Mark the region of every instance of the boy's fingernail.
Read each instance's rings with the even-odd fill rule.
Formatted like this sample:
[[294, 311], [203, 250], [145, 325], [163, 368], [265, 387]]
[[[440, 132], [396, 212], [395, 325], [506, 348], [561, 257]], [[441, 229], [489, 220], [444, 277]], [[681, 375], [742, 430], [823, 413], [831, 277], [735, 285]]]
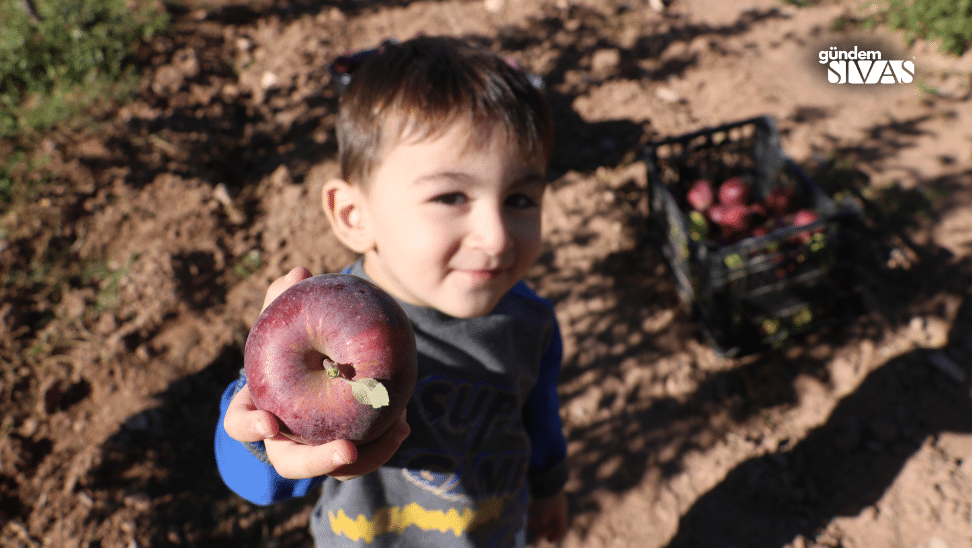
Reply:
[[332, 456], [332, 463], [339, 466], [350, 465], [351, 461], [345, 456], [342, 456], [340, 452], [336, 451]]

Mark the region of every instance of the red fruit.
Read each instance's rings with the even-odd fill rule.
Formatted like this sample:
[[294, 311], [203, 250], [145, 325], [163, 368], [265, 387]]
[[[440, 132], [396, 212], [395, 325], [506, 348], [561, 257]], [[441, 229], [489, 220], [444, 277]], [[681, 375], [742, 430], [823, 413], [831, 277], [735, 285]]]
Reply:
[[719, 204], [711, 207], [709, 211], [710, 219], [721, 227], [724, 233], [729, 234], [734, 234], [743, 232], [749, 228], [751, 214], [749, 208], [744, 205], [729, 205]]
[[[416, 345], [410, 321], [396, 301], [379, 287], [363, 279], [348, 274], [327, 274], [306, 279], [287, 289], [264, 310], [251, 329], [244, 351], [244, 368], [253, 401], [257, 408], [270, 412], [282, 422], [281, 433], [299, 443], [318, 445], [337, 439], [347, 439], [359, 444], [367, 443], [386, 431], [399, 419], [414, 389], [417, 372]], [[387, 401], [383, 401], [382, 390], [387, 391]]]
[[714, 198], [710, 181], [702, 179], [695, 182], [689, 190], [686, 196], [689, 203], [695, 210], [704, 212], [712, 205]]
[[722, 222], [722, 228], [729, 232], [743, 232], [749, 229], [749, 223], [750, 213], [748, 207], [740, 205], [731, 205], [726, 210], [726, 215]]
[[712, 205], [707, 212], [709, 219], [714, 223], [721, 226], [725, 216], [728, 206], [720, 204]]
[[792, 222], [793, 226], [805, 226], [819, 220], [819, 216], [815, 211], [804, 209], [796, 212]]
[[723, 223], [723, 227], [734, 232], [740, 232], [748, 230], [751, 213], [748, 207], [741, 205], [730, 205], [727, 209]]
[[772, 189], [765, 200], [766, 207], [771, 211], [779, 215], [787, 213], [790, 209], [794, 195], [793, 188], [783, 186], [779, 186]]
[[[819, 216], [816, 212], [806, 209], [796, 211], [791, 222], [792, 226], [799, 227], [805, 226], [813, 223], [819, 220]], [[798, 234], [795, 238], [801, 243], [806, 244], [810, 242], [814, 233], [818, 233], [822, 231], [822, 228], [811, 231], [805, 231]]]
[[748, 201], [749, 193], [749, 187], [741, 177], [731, 177], [723, 182], [720, 186], [718, 194], [720, 203], [727, 205], [740, 205], [744, 204]]

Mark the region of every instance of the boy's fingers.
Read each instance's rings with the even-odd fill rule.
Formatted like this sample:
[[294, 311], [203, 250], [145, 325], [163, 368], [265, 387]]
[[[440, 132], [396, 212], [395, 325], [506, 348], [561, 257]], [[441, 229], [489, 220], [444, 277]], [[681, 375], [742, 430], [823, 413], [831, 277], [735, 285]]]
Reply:
[[277, 473], [288, 479], [304, 479], [316, 477], [323, 475], [330, 475], [333, 471], [356, 461], [358, 456], [357, 447], [351, 442], [347, 440], [337, 440], [317, 446], [304, 445], [289, 441], [267, 440], [265, 444], [267, 455]]
[[272, 282], [268, 289], [263, 306], [261, 310], [266, 308], [271, 302], [288, 288], [301, 281], [312, 276], [311, 272], [306, 267], [296, 267], [285, 275]]
[[392, 457], [404, 440], [410, 433], [410, 428], [402, 415], [402, 420], [391, 427], [388, 431], [372, 442], [358, 448], [357, 460], [351, 465], [340, 467], [329, 474], [342, 481], [372, 472], [384, 464]]
[[279, 475], [289, 479], [304, 479], [324, 475], [328, 475], [343, 481], [373, 472], [390, 459], [411, 430], [403, 418], [377, 439], [360, 447], [347, 440], [338, 440], [318, 446], [301, 445], [290, 441], [267, 440], [265, 444], [267, 455]]
[[242, 389], [233, 397], [228, 406], [224, 421], [224, 427], [228, 435], [232, 438], [242, 442], [255, 442], [276, 436], [280, 430], [276, 419], [272, 414], [257, 409], [250, 396], [248, 386], [244, 385]]

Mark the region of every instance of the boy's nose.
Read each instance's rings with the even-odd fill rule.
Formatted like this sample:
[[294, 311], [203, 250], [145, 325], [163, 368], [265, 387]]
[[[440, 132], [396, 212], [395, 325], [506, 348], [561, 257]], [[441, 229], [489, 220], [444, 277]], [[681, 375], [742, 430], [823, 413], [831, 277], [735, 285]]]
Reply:
[[512, 238], [509, 229], [501, 211], [485, 211], [474, 220], [475, 224], [472, 228], [473, 241], [478, 247], [491, 256], [500, 256], [510, 249], [512, 245]]

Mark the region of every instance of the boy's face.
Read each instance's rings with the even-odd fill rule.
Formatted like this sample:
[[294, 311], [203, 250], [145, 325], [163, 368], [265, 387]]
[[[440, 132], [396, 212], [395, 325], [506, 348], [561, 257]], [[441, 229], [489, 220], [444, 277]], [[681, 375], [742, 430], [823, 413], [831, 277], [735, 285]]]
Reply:
[[364, 268], [368, 275], [391, 294], [408, 303], [436, 309], [451, 316], [465, 318], [486, 315], [523, 276], [541, 250], [541, 203], [546, 186], [544, 167], [539, 160], [524, 159], [515, 148], [508, 145], [505, 133], [497, 128], [481, 148], [468, 141], [472, 129], [468, 123], [455, 123], [446, 133], [420, 142], [402, 141], [390, 148], [361, 196], [361, 213], [364, 217], [374, 246], [364, 254]]

